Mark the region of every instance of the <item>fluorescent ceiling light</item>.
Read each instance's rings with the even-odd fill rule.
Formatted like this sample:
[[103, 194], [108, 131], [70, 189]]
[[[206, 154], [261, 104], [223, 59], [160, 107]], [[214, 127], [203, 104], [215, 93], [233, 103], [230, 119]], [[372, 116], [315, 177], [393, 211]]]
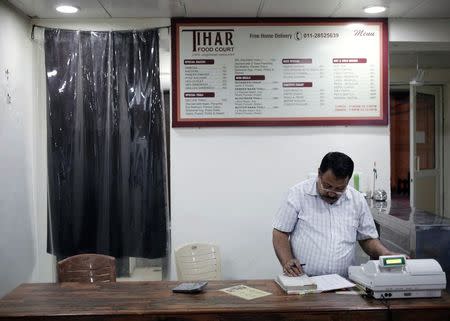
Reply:
[[80, 9], [74, 6], [68, 5], [62, 5], [55, 8], [58, 12], [65, 13], [69, 13], [69, 14], [78, 12], [79, 10]]
[[364, 12], [370, 14], [375, 14], [380, 13], [386, 11], [387, 8], [384, 6], [379, 5], [377, 6], [371, 6], [364, 8]]

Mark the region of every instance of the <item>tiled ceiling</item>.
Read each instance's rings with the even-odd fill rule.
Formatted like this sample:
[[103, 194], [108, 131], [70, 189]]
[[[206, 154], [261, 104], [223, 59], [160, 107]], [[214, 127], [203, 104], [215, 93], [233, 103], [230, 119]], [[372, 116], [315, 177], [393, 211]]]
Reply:
[[[83, 19], [133, 18], [209, 17], [336, 17], [374, 17], [435, 19], [450, 18], [450, 0], [8, 0], [11, 4], [30, 17], [38, 19], [50, 19], [69, 22], [68, 18]], [[394, 43], [390, 42], [390, 66], [415, 67], [419, 56], [420, 66], [432, 68], [450, 68], [450, 43], [425, 43], [421, 44], [415, 43]], [[169, 43], [170, 39], [167, 35], [163, 35], [160, 46], [163, 50], [161, 60], [168, 69], [166, 73], [170, 72], [170, 62]], [[67, 15], [59, 13], [54, 9], [61, 3], [74, 5], [80, 8], [79, 12], [73, 15]], [[375, 4], [383, 4], [388, 6], [388, 10], [382, 14], [374, 15], [369, 15], [363, 12], [363, 8]]]
[[[370, 4], [385, 4], [389, 8], [386, 12], [374, 16], [380, 17], [399, 18], [450, 18], [450, 0], [125, 0], [66, 0], [63, 4], [71, 4], [80, 8], [79, 12], [69, 17], [74, 18], [140, 18], [145, 17], [158, 18], [181, 17], [370, 17], [361, 10]], [[56, 5], [61, 4], [62, 0], [9, 0], [9, 2], [29, 16], [36, 18], [60, 18], [68, 16], [55, 11]]]

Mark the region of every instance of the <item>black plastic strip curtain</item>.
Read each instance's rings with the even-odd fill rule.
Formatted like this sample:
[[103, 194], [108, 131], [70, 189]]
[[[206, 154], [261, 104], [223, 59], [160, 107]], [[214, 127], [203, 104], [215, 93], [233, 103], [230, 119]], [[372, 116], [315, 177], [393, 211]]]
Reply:
[[96, 32], [47, 29], [45, 33], [45, 58], [47, 77], [47, 111], [49, 194], [48, 215], [48, 252], [61, 257], [82, 253], [98, 253], [121, 257], [125, 256], [155, 258], [167, 256], [167, 210], [164, 118], [159, 79], [159, 38], [157, 30], [108, 32]]

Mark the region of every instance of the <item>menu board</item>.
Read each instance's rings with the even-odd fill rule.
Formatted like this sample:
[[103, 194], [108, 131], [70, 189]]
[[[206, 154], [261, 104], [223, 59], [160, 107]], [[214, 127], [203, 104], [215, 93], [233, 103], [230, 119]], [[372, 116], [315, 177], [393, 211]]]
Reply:
[[197, 126], [271, 126], [314, 125], [387, 125], [387, 47], [388, 39], [386, 19], [310, 19], [306, 20], [242, 19], [223, 19], [215, 20], [193, 19], [172, 19], [172, 59], [173, 127]]

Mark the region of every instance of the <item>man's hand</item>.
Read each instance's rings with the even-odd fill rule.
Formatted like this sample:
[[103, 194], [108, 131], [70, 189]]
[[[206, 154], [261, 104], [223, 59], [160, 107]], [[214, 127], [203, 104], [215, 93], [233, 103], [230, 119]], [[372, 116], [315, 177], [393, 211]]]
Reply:
[[291, 259], [289, 260], [283, 264], [283, 273], [289, 276], [299, 276], [304, 273], [301, 267], [300, 262], [296, 259]]
[[280, 231], [276, 229], [273, 229], [273, 245], [277, 256], [279, 260], [285, 274], [289, 276], [298, 276], [304, 273], [302, 269], [299, 260], [295, 259], [291, 249], [289, 237], [289, 233]]

